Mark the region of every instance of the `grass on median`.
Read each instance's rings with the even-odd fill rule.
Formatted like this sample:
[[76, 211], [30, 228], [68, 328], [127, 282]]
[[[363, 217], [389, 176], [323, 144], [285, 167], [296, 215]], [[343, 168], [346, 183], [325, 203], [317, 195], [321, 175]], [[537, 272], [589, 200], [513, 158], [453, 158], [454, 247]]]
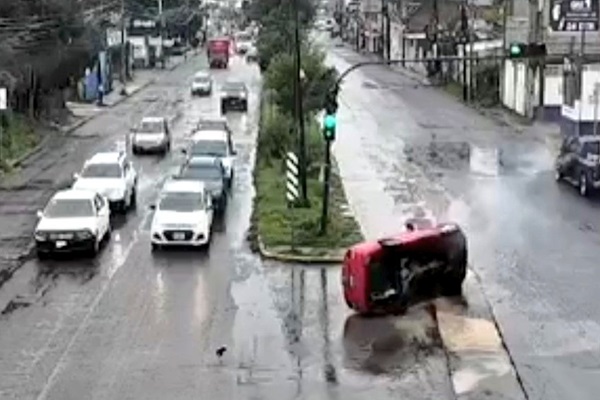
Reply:
[[[253, 228], [250, 239], [258, 235], [267, 248], [290, 248], [292, 244], [292, 222], [294, 230], [294, 246], [300, 248], [312, 248], [317, 251], [342, 249], [363, 239], [360, 230], [354, 218], [347, 211], [347, 203], [341, 179], [336, 172], [336, 168], [332, 167], [328, 227], [326, 235], [319, 235], [323, 187], [319, 179], [319, 167], [315, 159], [319, 149], [324, 147], [317, 124], [308, 127], [308, 142], [309, 159], [313, 159], [313, 166], [309, 168], [308, 187], [308, 196], [310, 207], [289, 209], [285, 197], [285, 167], [283, 159], [265, 151], [267, 146], [259, 146], [254, 174], [256, 193], [254, 201]], [[265, 135], [270, 130], [263, 119], [260, 135]], [[272, 116], [273, 110], [269, 110]]]
[[39, 136], [37, 135], [33, 126], [26, 117], [16, 114], [14, 114], [9, 117], [0, 120], [0, 124], [2, 124], [2, 139], [0, 142], [1, 151], [0, 166], [0, 173], [9, 172], [11, 162], [22, 156], [37, 145], [39, 142]]

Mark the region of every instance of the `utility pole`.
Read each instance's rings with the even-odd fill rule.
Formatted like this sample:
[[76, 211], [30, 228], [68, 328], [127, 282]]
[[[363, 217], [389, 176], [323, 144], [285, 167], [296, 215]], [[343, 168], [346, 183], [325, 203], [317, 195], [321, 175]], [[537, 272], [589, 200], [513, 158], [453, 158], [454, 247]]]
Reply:
[[462, 5], [461, 14], [461, 28], [463, 39], [463, 64], [462, 68], [463, 94], [463, 101], [468, 102], [468, 90], [467, 67], [467, 59], [466, 54], [467, 44], [470, 40], [469, 29], [469, 23], [467, 11], [467, 0], [465, 0]]
[[600, 83], [596, 83], [594, 86], [593, 96], [594, 102], [594, 112], [593, 131], [593, 135], [598, 135], [598, 115], [600, 88]]
[[293, 0], [295, 27], [294, 25], [295, 47], [295, 97], [297, 124], [298, 142], [299, 170], [300, 192], [300, 203], [304, 206], [308, 206], [307, 182], [306, 159], [306, 151], [305, 134], [302, 87], [302, 80], [300, 31], [300, 26], [298, 4], [298, 0]]
[[160, 25], [159, 32], [160, 49], [161, 53], [162, 63], [163, 68], [165, 67], [165, 63], [166, 61], [164, 51], [164, 45], [163, 38], [164, 26], [163, 5], [163, 4], [162, 0], [158, 0], [158, 5], [159, 21]]
[[121, 41], [120, 74], [120, 79], [122, 86], [122, 91], [125, 92], [126, 76], [126, 51], [125, 30], [126, 32], [125, 23], [125, 0], [121, 0]]
[[391, 24], [390, 15], [389, 4], [389, 0], [385, 0], [385, 11], [386, 25], [385, 29], [386, 35], [385, 37], [387, 60], [391, 60]]
[[581, 125], [583, 113], [583, 104], [584, 102], [582, 86], [583, 76], [583, 71], [585, 55], [585, 29], [582, 29], [580, 39], [580, 52], [577, 58], [577, 92], [579, 96], [578, 119], [576, 131], [578, 136], [581, 135]]
[[469, 49], [470, 47], [469, 56], [469, 71], [468, 98], [469, 102], [473, 102], [474, 86], [473, 72], [474, 68], [474, 44], [476, 36], [475, 35], [475, 25], [476, 9], [474, 5], [471, 12], [470, 18], [471, 22], [471, 26], [469, 30]]

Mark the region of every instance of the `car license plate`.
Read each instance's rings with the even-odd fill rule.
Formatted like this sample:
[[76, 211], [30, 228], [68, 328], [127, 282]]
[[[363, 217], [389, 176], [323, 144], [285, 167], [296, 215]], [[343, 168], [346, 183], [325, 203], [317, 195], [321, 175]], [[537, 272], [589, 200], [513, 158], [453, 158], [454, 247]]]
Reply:
[[59, 248], [63, 248], [67, 246], [67, 242], [63, 240], [57, 240], [55, 244], [56, 248], [61, 249]]
[[57, 239], [61, 239], [64, 240], [68, 239], [72, 239], [73, 235], [71, 234], [58, 234], [57, 237]]
[[185, 238], [185, 234], [183, 233], [174, 233], [173, 236], [174, 240], [184, 240]]

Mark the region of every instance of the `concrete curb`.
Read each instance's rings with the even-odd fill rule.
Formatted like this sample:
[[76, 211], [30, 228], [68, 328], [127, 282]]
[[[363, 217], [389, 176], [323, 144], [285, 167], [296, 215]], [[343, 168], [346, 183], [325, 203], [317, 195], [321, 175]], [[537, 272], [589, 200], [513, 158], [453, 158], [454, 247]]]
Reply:
[[297, 254], [278, 252], [270, 250], [264, 245], [263, 241], [258, 237], [258, 246], [259, 252], [263, 258], [270, 259], [282, 262], [289, 263], [314, 264], [341, 264], [343, 261], [343, 255], [333, 255], [313, 256]]
[[[14, 168], [19, 166], [30, 158], [39, 153], [52, 138], [52, 135], [48, 135], [41, 140], [39, 144], [28, 151], [16, 159], [8, 162], [9, 168]], [[126, 96], [122, 96], [113, 103], [103, 108], [109, 109], [119, 104], [132, 97], [137, 93], [156, 81], [156, 79], [152, 78], [137, 87], [130, 92]], [[96, 114], [84, 117], [80, 119], [65, 129], [61, 129], [61, 133], [67, 135], [84, 125], [98, 116], [103, 114], [105, 112], [103, 111]]]

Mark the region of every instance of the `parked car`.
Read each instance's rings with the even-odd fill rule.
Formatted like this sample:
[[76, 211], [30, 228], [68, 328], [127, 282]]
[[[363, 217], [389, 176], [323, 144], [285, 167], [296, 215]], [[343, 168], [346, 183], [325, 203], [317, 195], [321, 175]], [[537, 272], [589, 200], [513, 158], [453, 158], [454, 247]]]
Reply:
[[234, 37], [235, 45], [237, 53], [242, 55], [247, 53], [252, 44], [252, 37], [249, 33], [243, 32], [239, 32], [234, 35]]
[[563, 140], [555, 165], [555, 176], [557, 181], [563, 180], [578, 188], [581, 195], [586, 197], [591, 191], [600, 188], [600, 136], [568, 136]]
[[55, 253], [76, 252], [83, 251], [93, 256], [97, 254], [104, 239], [108, 239], [111, 233], [110, 216], [110, 211], [107, 199], [103, 196], [90, 190], [70, 189], [56, 192], [42, 211], [38, 211], [39, 221], [35, 229], [34, 234], [37, 254], [40, 259]]
[[210, 96], [212, 92], [213, 81], [209, 73], [201, 71], [201, 72], [196, 73], [193, 79], [191, 87], [191, 93], [194, 97], [194, 95], [206, 96]]
[[90, 190], [101, 194], [108, 199], [111, 209], [119, 210], [124, 212], [129, 209], [135, 207], [137, 195], [137, 181], [138, 177], [133, 165], [129, 160], [125, 152], [102, 152], [96, 154], [86, 161], [81, 172], [74, 174], [75, 181], [73, 185], [73, 189], [81, 189]]
[[167, 180], [161, 191], [157, 204], [152, 207], [155, 211], [151, 226], [151, 241], [152, 249], [156, 250], [166, 246], [178, 246], [209, 247], [213, 223], [213, 213], [212, 196], [207, 190], [204, 182], [196, 180], [178, 180]]
[[255, 45], [251, 45], [246, 54], [246, 60], [248, 63], [257, 62], [258, 62], [258, 51]]
[[227, 195], [226, 172], [221, 160], [217, 157], [192, 157], [182, 167], [177, 177], [178, 179], [202, 181], [212, 197], [212, 202], [218, 214], [223, 214], [227, 206]]
[[226, 184], [229, 189], [232, 185], [234, 177], [234, 161], [237, 153], [233, 148], [230, 132], [223, 130], [213, 130], [204, 130], [196, 131], [192, 137], [191, 144], [187, 149], [183, 149], [184, 154], [189, 158], [195, 158], [206, 157], [211, 158], [218, 157], [225, 169]]
[[163, 117], [144, 117], [138, 127], [132, 130], [132, 150], [133, 154], [138, 154], [145, 152], [156, 151], [165, 154], [170, 151], [171, 145], [171, 133], [167, 119]]
[[248, 91], [246, 85], [242, 82], [235, 82], [231, 81], [224, 84], [221, 89], [221, 113], [225, 115], [228, 110], [239, 110], [245, 112], [248, 110]]
[[406, 231], [394, 236], [375, 241], [368, 241], [354, 245], [347, 251], [343, 262], [342, 275], [342, 283], [345, 300], [348, 306], [359, 313], [368, 314], [379, 314], [403, 312], [410, 304], [440, 296], [456, 296], [462, 294], [462, 285], [466, 275], [468, 258], [466, 237], [458, 225], [450, 223], [436, 224], [410, 223]]

